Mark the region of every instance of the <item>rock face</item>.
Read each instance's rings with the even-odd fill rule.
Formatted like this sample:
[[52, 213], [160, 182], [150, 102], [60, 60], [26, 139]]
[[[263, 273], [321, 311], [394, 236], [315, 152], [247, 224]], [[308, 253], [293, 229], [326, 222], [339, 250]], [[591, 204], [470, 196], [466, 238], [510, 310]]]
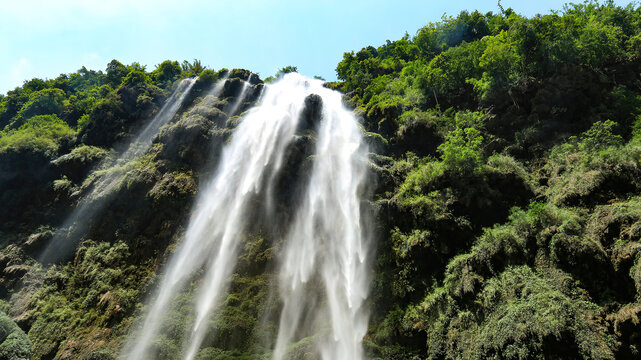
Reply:
[[162, 149], [160, 153], [160, 158], [168, 160], [176, 167], [187, 165], [192, 168], [197, 169], [203, 167], [206, 163], [213, 167], [214, 163], [210, 158], [212, 153], [218, 153], [213, 149], [219, 149], [228, 132], [223, 127], [227, 120], [227, 115], [220, 110], [214, 107], [205, 111], [202, 106], [197, 106], [196, 108], [184, 114], [182, 118], [177, 122], [166, 127], [158, 137], [156, 141], [163, 145]]
[[305, 98], [304, 104], [304, 108], [300, 118], [298, 128], [298, 132], [303, 132], [309, 130], [316, 130], [317, 126], [321, 119], [322, 115], [322, 108], [323, 106], [322, 99], [319, 95], [315, 94], [311, 94]]
[[101, 148], [90, 146], [80, 146], [75, 148], [70, 152], [55, 159], [52, 162], [64, 176], [68, 177], [73, 183], [80, 183], [96, 165], [107, 156], [108, 152]]
[[[16, 151], [10, 150], [0, 153], [0, 205], [0, 231], [16, 232], [26, 224], [32, 224], [44, 221], [47, 214], [46, 210], [55, 199], [51, 186], [53, 182], [59, 175], [48, 154], [40, 152], [34, 152], [20, 149]], [[30, 213], [32, 217], [25, 217]]]

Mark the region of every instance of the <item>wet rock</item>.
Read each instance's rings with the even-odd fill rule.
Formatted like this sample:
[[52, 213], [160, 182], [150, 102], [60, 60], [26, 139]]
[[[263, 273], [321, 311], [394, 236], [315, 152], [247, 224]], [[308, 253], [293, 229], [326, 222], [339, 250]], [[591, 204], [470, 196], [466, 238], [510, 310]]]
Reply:
[[[194, 114], [182, 118], [176, 123], [171, 125], [163, 130], [156, 141], [164, 144], [163, 148], [159, 155], [161, 159], [169, 160], [179, 168], [186, 165], [192, 168], [199, 168], [212, 161], [212, 153], [218, 153], [211, 150], [221, 146], [226, 133], [211, 120], [201, 115]], [[226, 116], [219, 110], [212, 110], [212, 116], [218, 121], [222, 121], [226, 120]]]
[[233, 97], [238, 97], [242, 90], [245, 85], [245, 80], [238, 78], [229, 78], [225, 83], [222, 91], [220, 97], [222, 98]]
[[304, 103], [304, 108], [301, 114], [298, 125], [297, 130], [299, 132], [303, 132], [309, 130], [315, 130], [322, 117], [322, 110], [323, 104], [322, 99], [319, 95], [315, 94], [310, 94], [305, 98]]
[[9, 266], [4, 269], [4, 278], [10, 280], [14, 279], [18, 279], [25, 275], [29, 270], [29, 266], [25, 265], [11, 265], [13, 266]]
[[387, 140], [380, 135], [376, 133], [369, 132], [364, 134], [364, 141], [367, 145], [369, 147], [369, 151], [373, 153], [380, 154], [386, 154], [389, 148], [389, 144]]
[[23, 246], [24, 250], [28, 253], [32, 254], [36, 254], [43, 250], [45, 245], [53, 238], [54, 234], [53, 230], [47, 230], [42, 232], [31, 234]]
[[[211, 95], [208, 95], [201, 100], [198, 104], [194, 105], [191, 109], [187, 111], [183, 117], [189, 118], [194, 115], [199, 115], [211, 121], [216, 125], [221, 127], [224, 126], [227, 116], [225, 113], [218, 108], [222, 102], [217, 98]], [[228, 103], [224, 103], [223, 106], [227, 104]]]
[[229, 72], [229, 79], [241, 79], [247, 81], [252, 85], [256, 85], [264, 83], [263, 82], [257, 74], [251, 72], [251, 71], [244, 69], [234, 69]]
[[81, 182], [87, 175], [92, 168], [107, 156], [107, 151], [101, 148], [84, 145], [75, 148], [70, 152], [55, 159], [52, 164], [56, 166], [60, 172], [68, 177], [72, 182], [77, 183]]

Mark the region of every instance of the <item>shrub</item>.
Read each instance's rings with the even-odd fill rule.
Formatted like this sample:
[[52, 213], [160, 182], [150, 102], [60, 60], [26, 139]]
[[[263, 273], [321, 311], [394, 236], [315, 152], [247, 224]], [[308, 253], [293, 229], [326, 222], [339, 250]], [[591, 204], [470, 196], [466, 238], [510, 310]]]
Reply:
[[508, 267], [496, 277], [487, 280], [471, 292], [469, 302], [457, 294], [448, 284], [431, 292], [419, 306], [410, 310], [407, 315], [408, 325], [423, 329], [427, 332], [429, 355], [434, 358], [462, 359], [493, 358], [499, 356], [503, 359], [527, 359], [539, 356], [546, 358], [551, 357], [605, 359], [614, 358], [615, 340], [607, 332], [607, 328], [597, 317], [599, 307], [580, 296], [580, 291], [570, 285], [568, 276], [558, 271], [537, 272], [527, 266]]
[[63, 140], [68, 140], [75, 135], [75, 131], [67, 124], [54, 115], [38, 115], [29, 119], [17, 129], [13, 129], [5, 132], [0, 132], [0, 152], [6, 151], [12, 149], [17, 151], [22, 150], [27, 150], [37, 152], [55, 153]]
[[130, 87], [145, 84], [152, 83], [150, 78], [144, 71], [138, 70], [132, 70], [124, 77], [121, 84]]
[[471, 127], [461, 128], [459, 127], [449, 133], [446, 137], [446, 141], [438, 147], [443, 164], [448, 170], [463, 176], [472, 174], [478, 171], [482, 165], [483, 157], [481, 153], [481, 145], [483, 141], [483, 137], [477, 129]]
[[31, 357], [31, 342], [23, 331], [5, 314], [0, 312], [0, 360], [29, 360]]
[[19, 112], [18, 115], [23, 121], [37, 115], [46, 115], [50, 114], [55, 115], [60, 115], [63, 109], [63, 105], [66, 95], [61, 89], [50, 88], [35, 92], [30, 95], [29, 100], [22, 108]]
[[616, 123], [610, 120], [603, 121], [605, 122], [599, 121], [595, 122], [589, 129], [580, 136], [579, 150], [587, 152], [591, 152], [598, 151], [611, 146], [617, 146], [622, 144], [622, 137], [619, 135], [612, 134], [613, 129], [618, 125]]

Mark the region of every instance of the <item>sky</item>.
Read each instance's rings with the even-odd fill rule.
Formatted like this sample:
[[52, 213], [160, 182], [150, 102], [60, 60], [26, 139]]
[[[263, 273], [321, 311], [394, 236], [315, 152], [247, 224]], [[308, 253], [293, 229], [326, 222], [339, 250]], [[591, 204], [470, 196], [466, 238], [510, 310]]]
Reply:
[[[335, 68], [345, 52], [356, 51], [368, 45], [379, 46], [387, 40], [397, 40], [406, 33], [413, 35], [426, 23], [439, 21], [444, 14], [456, 16], [461, 10], [498, 11], [497, 0], [268, 0], [55, 0], [0, 0], [0, 95], [32, 78], [56, 78], [59, 74], [73, 72], [83, 67], [103, 71], [110, 60], [116, 59], [126, 64], [138, 62], [151, 70], [166, 59], [180, 61], [198, 59], [209, 68], [248, 68], [265, 78], [286, 65], [297, 66], [300, 73], [310, 76], [319, 75], [328, 80], [336, 80]], [[552, 10], [560, 10], [566, 1], [556, 0], [521, 1], [515, 0], [502, 0], [502, 5], [526, 16], [548, 13]], [[630, 1], [614, 0], [617, 5], [627, 5]]]

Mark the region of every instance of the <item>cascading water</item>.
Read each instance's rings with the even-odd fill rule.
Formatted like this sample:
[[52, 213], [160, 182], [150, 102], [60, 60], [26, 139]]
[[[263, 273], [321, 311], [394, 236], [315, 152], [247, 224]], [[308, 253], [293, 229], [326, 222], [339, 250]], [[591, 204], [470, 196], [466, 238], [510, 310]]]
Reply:
[[[284, 358], [288, 346], [305, 334], [316, 334], [316, 347], [323, 360], [363, 360], [362, 340], [367, 330], [368, 314], [364, 306], [369, 287], [368, 256], [372, 246], [367, 230], [370, 224], [367, 214], [362, 212], [361, 199], [367, 187], [368, 152], [363, 140], [362, 132], [353, 114], [343, 107], [340, 94], [323, 87], [320, 81], [310, 81], [310, 91], [322, 97], [323, 107], [313, 167], [307, 188], [285, 241], [280, 262], [279, 285], [283, 306], [273, 360], [280, 360]], [[310, 283], [318, 277], [322, 284], [322, 289], [310, 289]]]
[[278, 171], [287, 147], [293, 138], [304, 103], [304, 99], [308, 92], [305, 88], [305, 78], [291, 77], [266, 88], [260, 99], [261, 105], [250, 110], [235, 129], [229, 144], [225, 146], [218, 168], [214, 176], [200, 193], [182, 243], [168, 264], [167, 269], [137, 336], [132, 337], [123, 352], [123, 359], [145, 359], [153, 343], [154, 338], [159, 332], [170, 301], [183, 289], [192, 274], [202, 267], [206, 269], [196, 300], [195, 321], [185, 341], [185, 359], [193, 359], [201, 344], [207, 330], [206, 322], [225, 291], [228, 278], [233, 271], [237, 260], [239, 238], [245, 227], [251, 205], [250, 200], [259, 194], [272, 191], [265, 188], [268, 178]]
[[[303, 287], [314, 276], [322, 277], [324, 288], [320, 292], [321, 307], [313, 310], [316, 328], [303, 328], [303, 332], [321, 332], [324, 326], [331, 327], [328, 336], [319, 336], [317, 344], [323, 359], [363, 359], [361, 344], [367, 325], [367, 314], [363, 305], [368, 289], [367, 258], [370, 244], [362, 229], [365, 217], [361, 213], [361, 198], [366, 179], [367, 153], [358, 123], [350, 112], [343, 107], [340, 94], [323, 87], [322, 82], [294, 74], [287, 74], [278, 82], [266, 86], [258, 105], [247, 113], [234, 131], [229, 143], [224, 147], [217, 171], [200, 193], [182, 242], [169, 262], [139, 329], [132, 334], [122, 353], [122, 359], [152, 359], [155, 338], [161, 336], [170, 304], [202, 268], [204, 274], [199, 278], [195, 301], [194, 320], [189, 326], [183, 342], [184, 360], [193, 360], [210, 330], [209, 322], [213, 311], [222, 301], [228, 287], [228, 281], [236, 266], [241, 238], [251, 220], [249, 214], [255, 212], [255, 199], [261, 199], [268, 204], [262, 209], [267, 220], [272, 216], [270, 203], [277, 183], [276, 179], [289, 147], [296, 138], [309, 96], [315, 93], [323, 102], [314, 163], [303, 200], [293, 220], [284, 245], [280, 275], [281, 292], [284, 305], [274, 358], [281, 360], [288, 345], [297, 338], [304, 309], [317, 299], [304, 293]], [[238, 98], [243, 96], [245, 85]]]
[[[40, 261], [45, 263], [56, 262], [67, 257], [77, 244], [82, 234], [84, 234], [89, 220], [95, 216], [106, 205], [105, 196], [110, 194], [123, 178], [122, 174], [104, 174], [94, 185], [89, 194], [82, 198], [74, 210], [54, 236], [40, 256]], [[157, 135], [161, 127], [169, 122], [180, 108], [196, 81], [196, 78], [189, 78], [181, 81], [161, 109], [139, 133], [126, 150], [112, 165], [122, 165], [143, 154], [151, 147], [153, 138]]]

